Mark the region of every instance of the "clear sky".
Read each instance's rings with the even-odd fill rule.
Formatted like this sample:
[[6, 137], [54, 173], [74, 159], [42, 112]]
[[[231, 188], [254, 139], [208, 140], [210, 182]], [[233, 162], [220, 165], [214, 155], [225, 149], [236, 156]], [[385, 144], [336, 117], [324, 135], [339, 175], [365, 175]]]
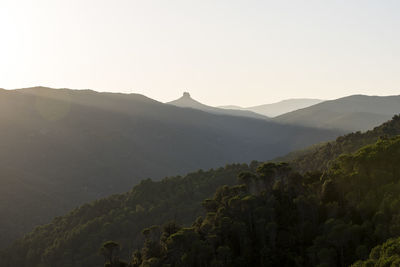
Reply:
[[141, 93], [160, 101], [167, 101], [177, 98], [187, 89], [194, 98], [211, 105], [233, 104], [245, 106], [268, 103], [287, 98], [307, 97], [329, 99], [357, 93], [376, 95], [400, 94], [400, 1], [396, 0], [304, 0], [280, 1], [232, 0], [159, 0], [0, 0], [0, 87], [10, 89], [39, 85], [80, 89], [88, 88], [100, 91], [127, 92]]

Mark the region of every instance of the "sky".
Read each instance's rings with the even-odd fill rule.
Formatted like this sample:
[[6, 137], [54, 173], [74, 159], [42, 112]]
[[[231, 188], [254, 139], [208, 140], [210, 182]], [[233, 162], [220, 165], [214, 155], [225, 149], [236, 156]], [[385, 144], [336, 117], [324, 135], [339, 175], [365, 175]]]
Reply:
[[11, 89], [41, 85], [57, 88], [90, 89], [113, 92], [139, 93], [163, 102], [179, 98], [183, 91], [189, 91], [194, 98], [209, 105], [233, 105], [249, 106], [274, 102], [289, 98], [312, 98], [331, 99], [353, 94], [386, 95], [400, 95], [400, 0], [332, 0], [328, 1], [314, 0], [271, 1], [265, 0], [203, 0], [199, 1], [181, 0], [141, 0], [0, 0], [0, 88]]

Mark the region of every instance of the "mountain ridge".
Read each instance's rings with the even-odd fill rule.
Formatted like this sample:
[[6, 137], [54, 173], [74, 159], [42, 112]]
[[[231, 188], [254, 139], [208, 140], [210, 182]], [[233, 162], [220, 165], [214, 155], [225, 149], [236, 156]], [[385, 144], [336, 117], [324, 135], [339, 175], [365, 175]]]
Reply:
[[247, 107], [243, 107], [232, 105], [224, 106], [220, 106], [220, 108], [228, 108], [235, 109], [252, 111], [265, 116], [273, 118], [280, 115], [296, 110], [314, 105], [322, 102], [326, 100], [307, 98], [290, 98], [292, 99], [287, 99], [277, 102], [273, 103]]
[[[1, 177], [7, 177], [0, 180], [0, 194], [3, 198], [0, 207], [0, 217], [9, 218], [9, 223], [0, 220], [0, 247], [31, 230], [33, 226], [48, 222], [53, 217], [62, 214], [73, 207], [85, 202], [124, 191], [126, 187], [131, 187], [144, 178], [160, 179], [165, 176], [181, 174], [198, 169], [206, 169], [221, 166], [229, 163], [271, 159], [275, 157], [317, 142], [329, 140], [341, 134], [341, 132], [286, 125], [259, 119], [210, 113], [198, 110], [167, 105], [138, 94], [99, 93], [89, 90], [54, 89], [41, 87], [16, 90], [0, 90], [0, 124], [3, 128], [0, 132], [0, 161]], [[10, 194], [5, 184], [11, 179], [22, 182], [13, 186], [14, 194]], [[26, 214], [15, 213], [15, 210], [29, 210]]]
[[[356, 174], [360, 176], [363, 172], [353, 172], [351, 168], [359, 168], [358, 161], [364, 165], [374, 164], [379, 167], [375, 174], [391, 174], [389, 166], [399, 169], [397, 156], [387, 163], [386, 147], [390, 148], [393, 143], [400, 148], [400, 116], [395, 116], [392, 120], [366, 133], [355, 133], [339, 137], [341, 144], [356, 140], [352, 152], [368, 144], [358, 152], [340, 156], [341, 152], [334, 155], [335, 164], [324, 175], [318, 170], [300, 175], [281, 163], [266, 163], [236, 164], [206, 171], [201, 170], [184, 176], [168, 177], [160, 181], [145, 180], [126, 193], [115, 195], [86, 204], [69, 212], [64, 216], [55, 218], [50, 224], [37, 228], [3, 253], [4, 264], [0, 266], [28, 266], [33, 263], [49, 266], [62, 262], [66, 266], [99, 266], [103, 260], [98, 254], [98, 247], [107, 240], [115, 240], [121, 244], [121, 255], [129, 255], [144, 241], [144, 248], [159, 241], [158, 226], [171, 221], [176, 223], [178, 232], [169, 243], [181, 240], [189, 230], [201, 226], [200, 238], [212, 228], [210, 224], [216, 216], [219, 220], [212, 224], [217, 233], [231, 228], [232, 233], [240, 234], [247, 229], [261, 229], [258, 235], [242, 235], [242, 238], [211, 238], [211, 244], [218, 242], [240, 241], [244, 238], [257, 238], [266, 231], [271, 232], [271, 238], [281, 235], [271, 246], [281, 258], [276, 259], [275, 253], [268, 253], [276, 266], [286, 259], [292, 265], [300, 258], [280, 252], [290, 248], [304, 257], [301, 266], [313, 266], [329, 258], [335, 267], [335, 257], [344, 257], [333, 251], [330, 257], [313, 257], [314, 253], [320, 255], [334, 244], [340, 247], [347, 233], [353, 233], [356, 241], [362, 231], [368, 243], [362, 253], [346, 253], [346, 261], [351, 263], [356, 256], [368, 254], [368, 249], [378, 243], [380, 239], [373, 239], [367, 234], [373, 232], [375, 237], [384, 238], [382, 231], [375, 232], [370, 227], [375, 223], [378, 230], [383, 219], [378, 209], [376, 215], [360, 210], [360, 214], [354, 214], [356, 207], [350, 206], [357, 201], [349, 201], [345, 209], [355, 220], [347, 220], [343, 213], [342, 205], [347, 199], [356, 197], [355, 190], [348, 188], [349, 182], [355, 188], [360, 188], [366, 192], [373, 184], [356, 179], [350, 179]], [[208, 243], [198, 243], [198, 236], [189, 235], [187, 244], [177, 252], [190, 249], [193, 243], [198, 247]], [[388, 179], [375, 179], [382, 188], [399, 191], [398, 186], [393, 186]], [[288, 242], [288, 228], [294, 237], [298, 236], [302, 242]], [[337, 183], [347, 194], [343, 200], [335, 188]], [[131, 257], [143, 256], [140, 261], [148, 260], [153, 254], [136, 254]], [[369, 224], [362, 224], [359, 217], [368, 215]], [[226, 222], [234, 218], [243, 220], [242, 224]], [[298, 244], [305, 245], [312, 250], [298, 250]], [[373, 157], [365, 157], [371, 163], [365, 164], [363, 155], [367, 153]], [[337, 145], [337, 150], [348, 153], [345, 147]], [[255, 246], [255, 249], [239, 251], [261, 251], [262, 246]], [[154, 235], [150, 241], [145, 233], [153, 231]], [[265, 200], [256, 205], [255, 200], [262, 196]], [[201, 198], [207, 198], [202, 202], [207, 211], [201, 210]], [[366, 196], [363, 208], [371, 203]], [[254, 216], [267, 216], [260, 220], [253, 220]], [[391, 218], [386, 220], [384, 230], [390, 224]], [[294, 227], [288, 227], [299, 219], [300, 223]], [[256, 224], [245, 228], [241, 227], [251, 222]], [[274, 244], [279, 244], [286, 249], [277, 249]], [[269, 190], [267, 194], [259, 193], [264, 188]], [[178, 262], [188, 257], [175, 257]], [[174, 254], [167, 253], [161, 261]], [[348, 249], [362, 251], [350, 245]], [[248, 191], [246, 195], [238, 194], [244, 190]], [[235, 257], [240, 252], [227, 254]], [[273, 219], [272, 223], [264, 225], [266, 221]], [[245, 216], [250, 209], [252, 216]], [[400, 154], [392, 146], [391, 151]], [[324, 240], [335, 240], [335, 242], [324, 242]], [[386, 203], [382, 196], [379, 201]], [[258, 260], [257, 256], [248, 259]], [[379, 147], [378, 154], [373, 152]], [[163, 249], [172, 248], [163, 245]], [[391, 210], [384, 205], [384, 210]], [[385, 134], [380, 141], [378, 137]], [[312, 155], [318, 158], [321, 154]], [[274, 183], [271, 187], [271, 176]], [[237, 249], [242, 246], [232, 246]], [[282, 218], [274, 222], [275, 218]]]
[[276, 122], [315, 127], [330, 129], [341, 129], [349, 132], [356, 131], [365, 131], [379, 125], [384, 122], [391, 119], [394, 115], [400, 112], [400, 95], [385, 96], [352, 95], [337, 99], [325, 101], [312, 106], [290, 112], [273, 118]]
[[268, 120], [269, 118], [268, 117], [261, 114], [256, 113], [252, 111], [243, 110], [229, 109], [224, 109], [216, 107], [209, 106], [199, 102], [191, 97], [190, 93], [184, 91], [183, 96], [177, 99], [166, 103], [166, 104], [173, 105], [179, 107], [186, 108], [190, 108], [212, 113], [217, 114], [236, 116], [251, 117], [249, 118], [263, 119]]

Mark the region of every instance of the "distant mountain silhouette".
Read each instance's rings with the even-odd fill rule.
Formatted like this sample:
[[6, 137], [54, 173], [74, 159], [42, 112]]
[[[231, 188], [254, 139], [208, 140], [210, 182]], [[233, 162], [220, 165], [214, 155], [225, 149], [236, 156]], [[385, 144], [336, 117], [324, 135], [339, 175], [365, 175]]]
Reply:
[[283, 114], [289, 112], [303, 108], [311, 106], [324, 101], [319, 99], [308, 99], [289, 99], [281, 101], [276, 103], [260, 105], [256, 106], [248, 107], [243, 107], [231, 105], [225, 106], [220, 106], [220, 108], [229, 109], [246, 110], [250, 111], [269, 117], [275, 117]]
[[241, 110], [245, 110], [247, 109], [239, 106], [233, 105], [226, 105], [224, 106], [218, 106], [218, 108], [227, 109], [234, 109]]
[[88, 90], [53, 89], [41, 87], [14, 90], [0, 90], [0, 218], [8, 218], [0, 221], [0, 247], [27, 232], [35, 226], [47, 222], [53, 217], [61, 214], [82, 203], [125, 190], [144, 178], [151, 177], [155, 179], [172, 175], [182, 174], [192, 170], [212, 168], [230, 163], [257, 160], [264, 161], [319, 142], [334, 139], [341, 132], [299, 126], [283, 125], [265, 120], [205, 112], [198, 110], [167, 105], [137, 94], [100, 93]]
[[353, 95], [350, 96], [320, 103], [309, 107], [284, 114], [275, 118], [274, 121], [282, 123], [295, 124], [304, 126], [344, 130], [349, 132], [354, 131], [364, 131], [372, 128], [392, 118], [396, 114], [400, 113], [400, 96], [387, 96], [383, 97], [379, 96]]
[[172, 105], [180, 107], [197, 109], [200, 110], [216, 114], [230, 115], [235, 116], [239, 116], [255, 118], [260, 119], [267, 119], [269, 118], [265, 116], [251, 111], [232, 109], [226, 109], [218, 108], [206, 105], [199, 102], [193, 99], [188, 92], [184, 92], [182, 97], [176, 100], [166, 103]]

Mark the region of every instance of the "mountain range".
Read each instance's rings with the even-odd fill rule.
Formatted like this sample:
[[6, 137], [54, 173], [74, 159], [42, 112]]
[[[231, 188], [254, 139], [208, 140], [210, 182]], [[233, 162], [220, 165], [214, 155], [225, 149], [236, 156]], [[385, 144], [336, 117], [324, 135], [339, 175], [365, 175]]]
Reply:
[[0, 220], [0, 239], [3, 246], [32, 229], [35, 225], [40, 225], [82, 203], [124, 191], [148, 176], [156, 180], [166, 176], [182, 174], [192, 170], [212, 168], [235, 162], [265, 161], [312, 144], [333, 139], [342, 133], [341, 131], [286, 125], [261, 119], [206, 112], [190, 108], [183, 108], [161, 103], [138, 94], [100, 93], [88, 90], [53, 89], [42, 87], [14, 90], [0, 90], [0, 170], [0, 217], [8, 220]]
[[400, 112], [400, 96], [379, 96], [353, 95], [350, 96], [327, 101], [316, 99], [291, 99], [272, 104], [263, 105], [249, 108], [243, 108], [236, 106], [225, 106], [217, 108], [206, 106], [188, 97], [184, 97], [171, 102], [175, 105], [189, 107], [215, 113], [225, 108], [227, 113], [235, 114], [231, 112], [236, 109], [236, 112], [252, 112], [271, 117], [269, 121], [286, 124], [328, 129], [334, 129], [346, 132], [361, 131], [365, 131], [381, 124]]
[[245, 110], [250, 111], [269, 117], [274, 117], [293, 111], [311, 106], [319, 103], [325, 100], [315, 99], [300, 98], [298, 99], [287, 99], [276, 103], [266, 104], [256, 106], [248, 107], [243, 107], [231, 105], [225, 106], [221, 106], [218, 108], [230, 109]]
[[[98, 253], [99, 245], [108, 240], [114, 240], [121, 244], [120, 256], [132, 260], [139, 255], [140, 261], [159, 255], [157, 243], [161, 237], [162, 247], [170, 252], [160, 260], [172, 259], [178, 261], [193, 257], [200, 261], [210, 259], [197, 256], [200, 252], [190, 254], [190, 250], [209, 244], [226, 244], [238, 242], [247, 238], [252, 239], [243, 245], [229, 246], [229, 250], [238, 249], [237, 253], [228, 253], [229, 257], [250, 253], [248, 261], [259, 259], [257, 255], [263, 251], [261, 244], [272, 250], [266, 254], [276, 266], [285, 261], [284, 266], [293, 266], [299, 260], [298, 266], [316, 266], [320, 263], [328, 262], [327, 266], [338, 266], [337, 262], [345, 262], [347, 266], [356, 260], [368, 257], [369, 249], [389, 236], [397, 233], [398, 199], [399, 185], [392, 182], [399, 180], [400, 115], [367, 133], [357, 133], [341, 136], [335, 141], [320, 145], [317, 151], [312, 148], [289, 159], [293, 172], [284, 164], [265, 163], [235, 164], [206, 171], [200, 170], [183, 176], [167, 177], [160, 181], [144, 180], [125, 194], [118, 194], [83, 205], [60, 217], [55, 218], [51, 223], [37, 228], [3, 252], [1, 267], [54, 266], [58, 264], [65, 266], [100, 266], [104, 260]], [[177, 224], [169, 235], [161, 232], [168, 230], [171, 222]], [[145, 248], [134, 254], [130, 254], [144, 242]], [[198, 236], [203, 237], [206, 233], [210, 236], [203, 242], [198, 242]], [[172, 246], [170, 242], [186, 242], [181, 247]], [[302, 175], [295, 172], [306, 167], [307, 172]], [[184, 257], [172, 257], [183, 252], [188, 254]], [[244, 266], [266, 266], [259, 263]], [[362, 172], [371, 165], [375, 165], [367, 172]], [[264, 188], [269, 188], [269, 193], [262, 193]], [[267, 181], [272, 181], [274, 186], [268, 186]], [[258, 196], [266, 199], [257, 202]], [[256, 235], [247, 231], [259, 231]], [[253, 191], [244, 194], [243, 190]], [[361, 147], [371, 145], [358, 151]], [[259, 240], [265, 236], [266, 241]], [[242, 220], [241, 224], [234, 220]], [[211, 250], [201, 250], [206, 253]]]
[[388, 96], [378, 96], [354, 95], [333, 100], [327, 101], [305, 108], [287, 113], [274, 118], [276, 122], [300, 125], [304, 126], [315, 127], [330, 129], [339, 129], [350, 132], [353, 131], [365, 131], [381, 124], [400, 112], [400, 95]]
[[[397, 233], [397, 200], [390, 197], [399, 194], [394, 184], [398, 179], [400, 116], [394, 116], [392, 120], [372, 129], [383, 120], [399, 112], [399, 96], [380, 97], [357, 95], [326, 101], [272, 118], [240, 110], [226, 110], [201, 104], [186, 93], [178, 100], [165, 104], [137, 94], [100, 93], [90, 90], [56, 89], [37, 87], [14, 90], [0, 90], [0, 170], [0, 217], [8, 219], [0, 221], [0, 246], [9, 248], [0, 252], [0, 266], [98, 266], [103, 260], [98, 255], [99, 244], [118, 244], [106, 240], [116, 240], [123, 245], [122, 251], [133, 267], [159, 263], [194, 266], [194, 262], [216, 262], [228, 267], [228, 260], [240, 264], [246, 262], [256, 266], [266, 262], [276, 264], [284, 261], [287, 266], [300, 262], [300, 266], [340, 262], [348, 264], [365, 259], [369, 249]], [[129, 255], [144, 242], [143, 248]], [[199, 169], [183, 177], [178, 175]], [[367, 196], [375, 196], [376, 205]], [[197, 258], [198, 252], [209, 256]], [[354, 129], [358, 131], [337, 137]], [[59, 216], [77, 206], [65, 216]], [[372, 130], [359, 132], [369, 126]], [[202, 200], [207, 213], [200, 206]], [[254, 246], [249, 250], [239, 248]]]
[[201, 103], [192, 98], [188, 92], [184, 92], [181, 98], [178, 99], [167, 103], [168, 104], [184, 108], [190, 108], [212, 113], [214, 114], [218, 114], [236, 116], [240, 116], [261, 119], [268, 119], [268, 117], [258, 113], [248, 110], [244, 110], [232, 108], [233, 109], [225, 108], [221, 108], [209, 106]]

